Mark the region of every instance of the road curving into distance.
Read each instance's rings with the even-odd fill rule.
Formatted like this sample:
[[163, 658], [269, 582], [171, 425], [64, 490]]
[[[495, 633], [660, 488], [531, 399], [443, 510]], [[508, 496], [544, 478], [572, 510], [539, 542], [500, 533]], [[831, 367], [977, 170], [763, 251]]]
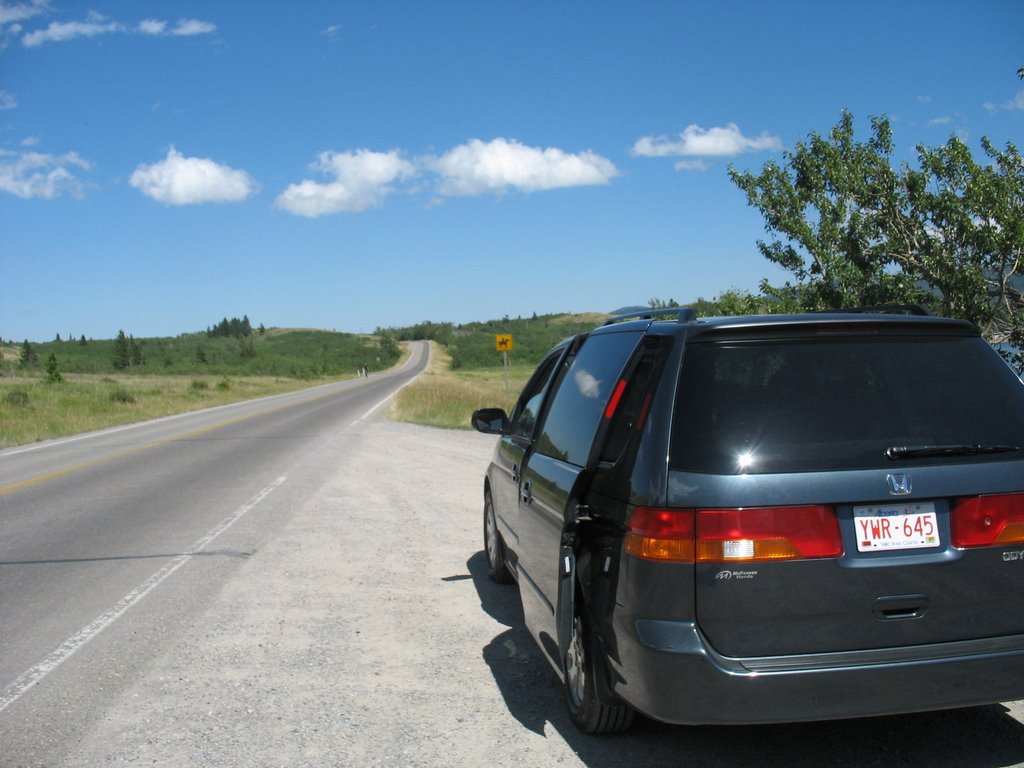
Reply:
[[[91, 715], [75, 722], [76, 702], [90, 706], [113, 694], [134, 666], [143, 663], [153, 644], [133, 642], [125, 631], [137, 637], [165, 635], [164, 618], [199, 610], [205, 598], [288, 514], [289, 504], [302, 497], [302, 484], [325, 450], [344, 451], [343, 435], [384, 409], [395, 392], [426, 369], [430, 347], [420, 342], [400, 369], [301, 391], [0, 451], [0, 745], [0, 764], [9, 765], [12, 725], [23, 730], [37, 716], [49, 721], [48, 741], [74, 737]], [[245, 546], [226, 546], [234, 527], [253, 531]], [[155, 609], [157, 624], [150, 625], [142, 618], [150, 607], [170, 600], [170, 604]]]
[[482, 478], [496, 440], [488, 435], [389, 422], [379, 404], [422, 367], [422, 359], [398, 374], [322, 387], [285, 398], [0, 454], [0, 766], [67, 768], [103, 765], [222, 766], [408, 766], [646, 768], [674, 765], [726, 766], [964, 768], [1024, 767], [1024, 703], [865, 720], [751, 727], [670, 727], [639, 718], [631, 731], [611, 737], [584, 737], [570, 722], [559, 683], [524, 628], [516, 587], [490, 581], [481, 549]]

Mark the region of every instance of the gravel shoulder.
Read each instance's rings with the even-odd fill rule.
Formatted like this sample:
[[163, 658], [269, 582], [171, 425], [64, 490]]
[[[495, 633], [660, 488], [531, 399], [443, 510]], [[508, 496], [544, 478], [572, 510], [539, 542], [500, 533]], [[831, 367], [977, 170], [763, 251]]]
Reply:
[[154, 659], [67, 760], [65, 765], [244, 766], [652, 766], [656, 765], [917, 766], [1024, 766], [1024, 707], [1021, 703], [952, 712], [845, 722], [747, 728], [673, 728], [641, 719], [627, 735], [588, 738], [575, 731], [565, 714], [560, 686], [524, 630], [515, 587], [496, 585], [487, 580], [481, 547], [481, 482], [495, 439], [474, 433], [439, 430], [375, 419], [343, 436], [348, 448], [327, 459], [337, 467], [299, 499], [273, 537], [250, 555], [200, 618], [183, 627], [174, 645]]

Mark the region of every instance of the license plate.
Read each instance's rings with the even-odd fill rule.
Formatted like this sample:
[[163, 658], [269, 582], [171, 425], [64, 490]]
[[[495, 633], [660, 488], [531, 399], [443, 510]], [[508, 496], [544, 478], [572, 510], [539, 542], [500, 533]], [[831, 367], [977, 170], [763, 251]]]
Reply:
[[863, 506], [854, 508], [854, 520], [859, 552], [890, 551], [936, 547], [940, 544], [935, 506], [932, 502], [889, 505]]

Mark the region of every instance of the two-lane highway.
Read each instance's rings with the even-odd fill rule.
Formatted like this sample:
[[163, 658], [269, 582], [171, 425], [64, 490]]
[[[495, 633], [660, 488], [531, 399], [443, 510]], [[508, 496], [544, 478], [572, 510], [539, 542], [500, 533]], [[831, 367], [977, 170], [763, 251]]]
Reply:
[[285, 520], [293, 504], [335, 467], [346, 449], [346, 434], [357, 432], [361, 422], [384, 407], [395, 392], [426, 369], [428, 345], [415, 344], [411, 359], [399, 370], [288, 394], [0, 452], [0, 744], [22, 741], [20, 754], [48, 755], [58, 741], [73, 741], [108, 695], [113, 696], [156, 649], [174, 641], [175, 623], [188, 620], [232, 573], [234, 564], [251, 555]]

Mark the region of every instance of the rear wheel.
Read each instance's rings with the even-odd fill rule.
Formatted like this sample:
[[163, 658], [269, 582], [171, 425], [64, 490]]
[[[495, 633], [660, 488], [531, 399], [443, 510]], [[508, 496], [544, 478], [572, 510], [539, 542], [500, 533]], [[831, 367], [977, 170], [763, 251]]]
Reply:
[[484, 518], [483, 523], [484, 545], [488, 569], [488, 576], [494, 581], [500, 583], [508, 583], [513, 579], [508, 567], [505, 554], [505, 547], [497, 527], [495, 512], [490, 492], [485, 492]]
[[568, 649], [566, 653], [564, 683], [570, 716], [577, 727], [588, 734], [610, 733], [629, 729], [634, 717], [634, 710], [622, 701], [615, 699], [608, 693], [603, 701], [598, 691], [599, 682], [596, 675], [596, 659], [593, 651], [594, 641], [578, 606], [573, 619], [572, 631]]

